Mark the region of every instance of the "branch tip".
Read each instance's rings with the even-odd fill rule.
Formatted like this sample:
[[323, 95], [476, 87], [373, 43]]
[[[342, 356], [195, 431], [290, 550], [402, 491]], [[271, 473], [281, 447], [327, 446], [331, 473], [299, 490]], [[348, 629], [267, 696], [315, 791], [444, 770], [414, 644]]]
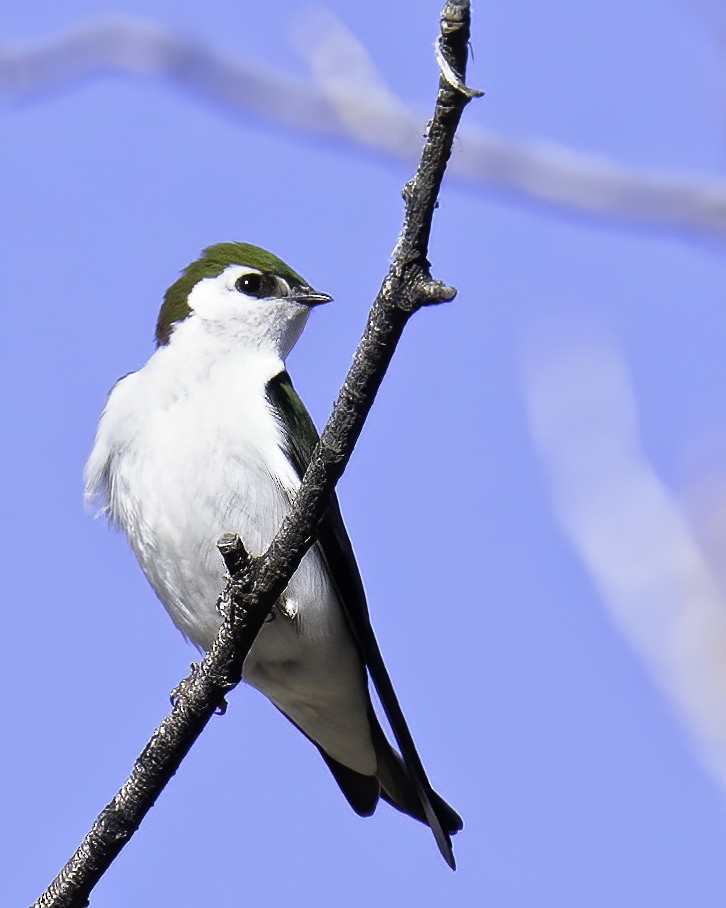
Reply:
[[233, 577], [245, 569], [249, 564], [251, 559], [239, 535], [231, 533], [225, 533], [218, 539], [217, 546], [224, 560], [229, 576]]

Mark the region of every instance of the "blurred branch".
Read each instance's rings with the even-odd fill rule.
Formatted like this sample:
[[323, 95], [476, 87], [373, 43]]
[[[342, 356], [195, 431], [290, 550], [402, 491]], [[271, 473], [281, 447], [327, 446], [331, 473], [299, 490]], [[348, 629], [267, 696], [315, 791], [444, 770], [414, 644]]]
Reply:
[[610, 615], [676, 709], [704, 761], [721, 786], [726, 790], [726, 605], [716, 576], [675, 496], [666, 487], [647, 458], [638, 434], [636, 403], [627, 371], [618, 353], [601, 342], [585, 341], [550, 355], [534, 352], [525, 382], [531, 430], [548, 475], [553, 502], [564, 531], [598, 589]]
[[[442, 69], [434, 112], [428, 128], [414, 179], [406, 185], [404, 224], [393, 254], [393, 260], [369, 315], [367, 325], [329, 419], [283, 524], [264, 555], [249, 559], [236, 537], [224, 536], [218, 543], [228, 569], [235, 572], [222, 596], [224, 620], [210, 652], [175, 691], [173, 709], [148, 742], [120, 791], [99, 815], [89, 834], [33, 908], [75, 908], [86, 905], [90, 892], [134, 833], [216, 710], [225, 708], [225, 695], [240, 682], [245, 659], [265, 619], [316, 537], [316, 530], [330, 502], [335, 485], [343, 473], [408, 320], [420, 307], [454, 299], [456, 291], [431, 277], [427, 258], [430, 230], [440, 188], [461, 115], [471, 96], [452, 83], [451, 75], [465, 76], [469, 35], [469, 0], [447, 0], [442, 14], [440, 51], [447, 61], [447, 70]], [[447, 861], [454, 867], [450, 846]]]
[[[309, 82], [240, 58], [227, 59], [201, 43], [184, 39], [150, 23], [121, 19], [88, 24], [57, 38], [30, 47], [0, 50], [0, 98], [11, 104], [29, 103], [101, 75], [117, 73], [165, 82], [236, 115], [252, 116], [262, 122], [376, 152], [384, 157], [410, 161], [417, 160], [425, 120], [389, 91], [361, 45], [332, 14], [324, 14], [306, 28], [299, 44], [314, 74]], [[631, 169], [600, 156], [587, 154], [543, 141], [518, 141], [476, 128], [463, 131], [449, 172], [468, 186], [504, 188], [531, 200], [601, 218], [629, 222], [654, 229], [678, 230], [723, 239], [726, 235], [726, 180]]]

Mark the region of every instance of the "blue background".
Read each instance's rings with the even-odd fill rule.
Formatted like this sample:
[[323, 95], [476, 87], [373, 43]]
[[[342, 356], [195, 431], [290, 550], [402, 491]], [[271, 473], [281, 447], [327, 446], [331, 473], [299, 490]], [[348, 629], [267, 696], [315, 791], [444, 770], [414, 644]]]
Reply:
[[[365, 822], [351, 813], [316, 751], [256, 691], [238, 688], [225, 718], [216, 717], [91, 899], [93, 906], [237, 904], [524, 906], [723, 906], [726, 889], [726, 817], [723, 794], [648, 669], [611, 622], [597, 588], [560, 529], [528, 421], [522, 360], [539, 335], [573, 324], [607, 336], [628, 366], [639, 407], [643, 443], [661, 479], [678, 494], [702, 474], [723, 476], [726, 316], [722, 247], [683, 233], [598, 221], [452, 181], [445, 185], [430, 244], [434, 273], [460, 290], [455, 303], [423, 311], [410, 324], [339, 490], [382, 648], [432, 782], [463, 815], [467, 827], [454, 843], [460, 869], [453, 875], [439, 858], [428, 830], [384, 806]], [[337, 302], [315, 313], [288, 367], [319, 426], [326, 420], [401, 226], [401, 187], [413, 168], [218, 110], [167, 86], [117, 75], [2, 111], [0, 190], [5, 221], [1, 275], [0, 394], [4, 425], [2, 449], [3, 748], [4, 905], [26, 905], [41, 893], [121, 783], [195, 656], [154, 598], [124, 541], [83, 512], [81, 475], [106, 393], [119, 376], [142, 365], [151, 353], [155, 318], [164, 290], [204, 245], [234, 238], [271, 248]], [[470, 82], [488, 92], [465, 113], [465, 123], [515, 136], [558, 142], [629, 166], [715, 175], [724, 171], [723, 54], [715, 9], [657, 0], [528, 3], [475, 5]], [[257, 5], [218, 0], [195, 4], [128, 0], [112, 10], [144, 16], [217, 49], [307, 78], [288, 31], [306, 5], [286, 0]], [[332, 0], [329, 5], [362, 42], [391, 89], [426, 119], [438, 78], [432, 52], [440, 0], [374, 5]], [[107, 8], [97, 2], [39, 0], [6, 9], [3, 42], [12, 47], [58, 34]]]

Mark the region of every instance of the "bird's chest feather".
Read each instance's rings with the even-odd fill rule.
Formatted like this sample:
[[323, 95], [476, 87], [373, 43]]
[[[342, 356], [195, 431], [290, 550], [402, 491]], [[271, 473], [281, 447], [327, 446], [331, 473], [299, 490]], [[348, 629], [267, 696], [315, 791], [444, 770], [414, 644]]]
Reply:
[[264, 397], [264, 387], [258, 387], [245, 400], [204, 393], [205, 389], [198, 390], [157, 413], [156, 418], [147, 421], [134, 446], [128, 452], [124, 469], [142, 522], [151, 526], [163, 540], [171, 534], [174, 553], [186, 548], [198, 549], [213, 545], [223, 532], [239, 532], [251, 554], [260, 554], [270, 542], [288, 508], [298, 481], [281, 448], [280, 431]]

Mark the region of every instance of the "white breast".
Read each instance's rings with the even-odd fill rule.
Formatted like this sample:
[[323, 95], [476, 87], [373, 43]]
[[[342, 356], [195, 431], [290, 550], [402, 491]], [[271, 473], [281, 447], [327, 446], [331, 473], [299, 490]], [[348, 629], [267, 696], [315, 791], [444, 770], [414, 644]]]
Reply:
[[278, 429], [265, 401], [265, 384], [282, 366], [266, 357], [225, 357], [209, 363], [181, 362], [178, 349], [160, 348], [143, 369], [122, 379], [112, 392], [100, 424], [96, 444], [87, 469], [87, 482], [92, 494], [99, 491], [99, 479], [105, 486], [105, 506], [110, 518], [124, 529], [142, 568], [178, 627], [198, 645], [208, 648], [220, 623], [214, 604], [223, 584], [224, 565], [214, 543], [223, 532], [238, 532], [251, 554], [260, 554], [272, 538], [286, 510], [298, 480], [280, 449]]

